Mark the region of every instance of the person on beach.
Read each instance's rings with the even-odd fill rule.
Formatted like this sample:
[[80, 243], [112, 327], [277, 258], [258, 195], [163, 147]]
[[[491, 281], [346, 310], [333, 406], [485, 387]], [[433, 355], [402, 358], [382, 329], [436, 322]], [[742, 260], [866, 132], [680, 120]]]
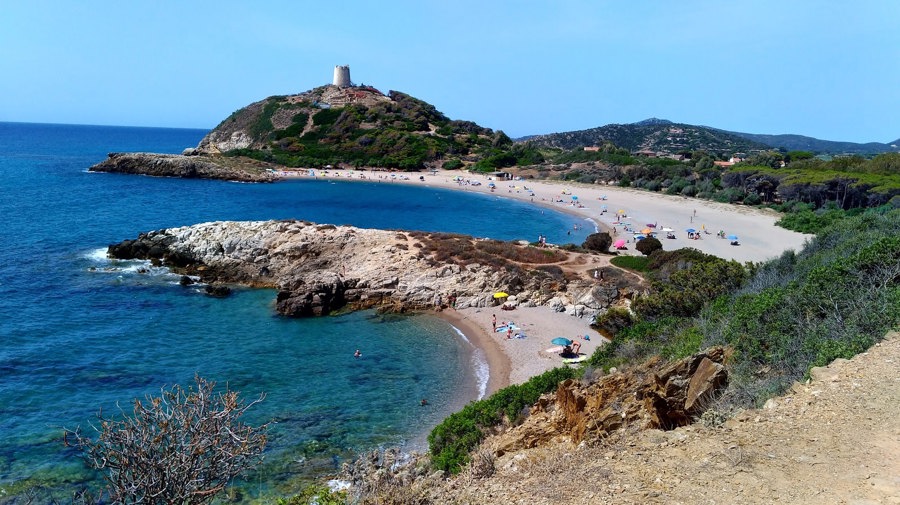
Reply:
[[511, 325], [510, 324], [507, 328], [507, 339], [511, 339], [512, 337], [513, 330]]
[[492, 316], [492, 328], [495, 333], [497, 328], [497, 323], [496, 316], [494, 313]]

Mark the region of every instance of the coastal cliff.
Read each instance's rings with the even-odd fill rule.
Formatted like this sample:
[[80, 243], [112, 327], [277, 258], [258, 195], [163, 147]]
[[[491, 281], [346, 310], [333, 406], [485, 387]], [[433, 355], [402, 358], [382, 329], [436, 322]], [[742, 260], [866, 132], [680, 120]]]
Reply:
[[278, 178], [267, 169], [273, 169], [274, 165], [245, 158], [231, 158], [211, 156], [193, 156], [147, 153], [110, 153], [107, 159], [89, 168], [90, 172], [102, 172], [145, 175], [163, 177], [197, 178], [249, 182], [273, 182]]
[[579, 316], [592, 316], [616, 301], [625, 287], [614, 282], [601, 282], [566, 271], [564, 265], [589, 254], [536, 248], [528, 245], [472, 238], [460, 235], [366, 229], [346, 226], [320, 225], [302, 221], [215, 222], [149, 232], [109, 247], [109, 257], [124, 259], [149, 259], [183, 274], [199, 276], [202, 281], [210, 283], [233, 283], [278, 289], [276, 309], [280, 314], [297, 317], [324, 315], [335, 311], [369, 308], [398, 312], [429, 308], [450, 303], [452, 296], [457, 307], [482, 307], [496, 304], [494, 292], [503, 291], [512, 294], [507, 304], [545, 305]]

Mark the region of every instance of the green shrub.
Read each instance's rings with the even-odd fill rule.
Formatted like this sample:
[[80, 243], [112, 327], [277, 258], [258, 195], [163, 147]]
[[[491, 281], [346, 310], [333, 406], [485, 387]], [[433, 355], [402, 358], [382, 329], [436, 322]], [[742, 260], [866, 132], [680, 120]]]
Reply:
[[593, 326], [599, 331], [615, 340], [621, 330], [629, 326], [634, 323], [634, 319], [631, 313], [627, 309], [618, 307], [611, 307], [606, 311], [598, 315]]
[[602, 232], [600, 233], [593, 233], [587, 236], [582, 245], [583, 248], [592, 251], [597, 251], [605, 253], [609, 253], [609, 249], [612, 244], [612, 239], [608, 232]]
[[470, 454], [484, 437], [486, 432], [502, 421], [504, 414], [509, 422], [515, 422], [525, 408], [534, 404], [542, 394], [552, 391], [564, 380], [575, 377], [575, 371], [567, 367], [563, 367], [550, 370], [540, 375], [533, 377], [523, 384], [509, 386], [498, 391], [488, 398], [470, 403], [459, 412], [453, 414], [432, 430], [428, 438], [433, 467], [456, 474], [470, 461]]
[[649, 256], [656, 251], [661, 250], [662, 246], [661, 242], [657, 239], [653, 237], [647, 237], [638, 241], [635, 246], [637, 250], [645, 256]]
[[442, 168], [446, 170], [456, 170], [464, 167], [464, 163], [458, 158], [454, 158], [443, 163]]

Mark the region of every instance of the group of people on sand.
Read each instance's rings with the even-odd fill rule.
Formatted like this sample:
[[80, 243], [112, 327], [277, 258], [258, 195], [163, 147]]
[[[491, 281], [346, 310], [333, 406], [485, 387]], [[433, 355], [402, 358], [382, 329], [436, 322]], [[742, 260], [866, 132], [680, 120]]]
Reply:
[[[506, 327], [506, 339], [512, 339], [514, 335], [514, 325], [513, 321], [502, 321], [500, 324], [500, 330], [501, 332], [503, 327]], [[496, 314], [492, 314], [492, 332], [495, 333], [498, 331], [498, 325], [496, 317]], [[520, 333], [515, 333], [515, 338], [524, 338], [524, 336]]]

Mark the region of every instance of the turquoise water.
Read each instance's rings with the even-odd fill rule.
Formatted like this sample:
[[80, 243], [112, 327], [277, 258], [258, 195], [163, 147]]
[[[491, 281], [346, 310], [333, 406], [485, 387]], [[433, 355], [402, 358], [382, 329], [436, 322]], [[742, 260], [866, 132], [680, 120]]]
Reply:
[[[301, 180], [274, 184], [250, 184], [87, 173], [86, 169], [113, 151], [177, 152], [197, 144], [206, 131], [195, 130], [0, 123], [0, 484], [0, 504], [10, 499], [3, 494], [34, 486], [69, 492], [94, 478], [61, 442], [62, 427], [86, 426], [97, 411], [112, 412], [118, 402], [127, 407], [132, 398], [159, 393], [159, 387], [190, 383], [195, 372], [252, 398], [264, 392], [267, 399], [250, 411], [250, 422], [273, 421], [265, 465], [245, 483], [248, 497], [289, 494], [297, 477], [328, 474], [354, 453], [384, 446], [423, 447], [425, 434], [441, 419], [481, 393], [483, 360], [447, 323], [432, 317], [383, 317], [370, 312], [303, 320], [280, 318], [273, 311], [274, 291], [238, 289], [231, 298], [213, 299], [178, 285], [176, 277], [158, 268], [142, 274], [140, 263], [107, 261], [104, 247], [148, 230], [215, 220], [295, 219], [369, 227], [457, 232], [503, 239], [536, 238], [539, 233], [556, 242], [582, 242], [586, 230], [567, 236], [574, 218], [496, 197], [390, 184]], [[357, 347], [364, 353], [360, 360], [351, 356]], [[420, 398], [429, 398], [429, 406], [419, 406]]]

